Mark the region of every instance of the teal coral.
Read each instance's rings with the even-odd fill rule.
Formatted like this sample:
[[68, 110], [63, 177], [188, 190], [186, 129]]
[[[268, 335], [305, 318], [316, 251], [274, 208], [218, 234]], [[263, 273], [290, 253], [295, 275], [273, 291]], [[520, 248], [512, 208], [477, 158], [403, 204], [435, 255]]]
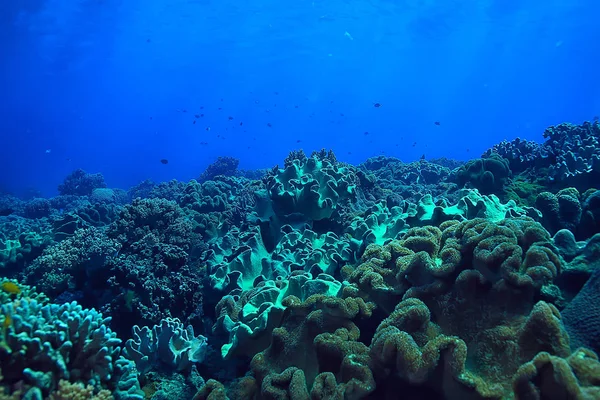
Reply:
[[0, 349], [0, 358], [3, 376], [1, 384], [8, 385], [24, 380], [34, 392], [42, 391], [46, 393], [57, 388], [60, 379], [90, 383], [97, 389], [108, 388], [116, 391], [117, 398], [128, 399], [141, 399], [138, 381], [129, 379], [133, 368], [120, 358], [120, 341], [108, 326], [109, 318], [104, 318], [97, 311], [84, 309], [74, 302], [61, 305], [41, 303], [34, 299], [23, 298], [8, 302], [4, 302], [1, 307], [4, 322], [11, 317], [11, 325], [6, 331]]
[[[42, 251], [52, 240], [48, 237], [36, 232], [25, 232], [18, 235], [16, 238], [12, 239], [5, 237], [0, 233], [0, 269], [9, 269], [13, 270], [22, 268], [27, 262], [33, 260], [40, 255]], [[10, 270], [4, 273], [10, 273]]]
[[184, 327], [179, 319], [166, 318], [152, 328], [133, 326], [133, 339], [129, 339], [126, 343], [123, 353], [126, 358], [135, 362], [137, 369], [143, 374], [148, 372], [152, 369], [159, 369], [161, 365], [174, 371], [184, 371], [191, 368], [192, 363], [200, 363], [205, 359], [207, 350], [207, 339], [201, 335], [196, 336], [192, 326]]
[[278, 169], [267, 179], [267, 190], [275, 214], [282, 217], [288, 217], [294, 214], [300, 214], [309, 220], [318, 220], [330, 218], [339, 215], [340, 209], [346, 202], [351, 201], [356, 198], [356, 189], [357, 179], [353, 171], [348, 167], [332, 162], [328, 159], [313, 156], [304, 160], [296, 158], [283, 169]]
[[296, 271], [288, 279], [275, 281], [271, 280], [259, 283], [255, 288], [245, 291], [238, 296], [226, 295], [216, 306], [218, 318], [213, 330], [227, 332], [229, 336], [229, 342], [223, 345], [221, 350], [223, 357], [228, 359], [235, 355], [253, 355], [265, 349], [271, 340], [271, 332], [279, 323], [286, 309], [284, 299], [291, 295], [303, 301], [316, 294], [334, 297], [341, 293], [343, 285], [330, 276], [324, 273], [312, 278], [311, 273]]

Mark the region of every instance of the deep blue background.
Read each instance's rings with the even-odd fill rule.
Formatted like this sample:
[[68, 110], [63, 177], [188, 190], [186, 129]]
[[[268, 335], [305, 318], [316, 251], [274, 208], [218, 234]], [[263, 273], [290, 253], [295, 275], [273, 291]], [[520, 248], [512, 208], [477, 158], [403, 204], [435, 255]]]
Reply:
[[[600, 113], [600, 83], [598, 79], [600, 25], [598, 19], [600, 4], [597, 0], [566, 1], [500, 0], [477, 1], [421, 0], [383, 1], [237, 0], [19, 0], [0, 3], [0, 189], [20, 192], [32, 186], [51, 196], [62, 179], [76, 167], [104, 174], [109, 186], [126, 188], [148, 177], [156, 181], [195, 178], [220, 154], [241, 158], [241, 168], [271, 167], [280, 164], [290, 150], [332, 148], [341, 160], [357, 163], [382, 152], [409, 161], [421, 157], [473, 158], [498, 141], [520, 137], [541, 141], [544, 128], [562, 122], [580, 122]], [[167, 157], [169, 165], [158, 162]]]

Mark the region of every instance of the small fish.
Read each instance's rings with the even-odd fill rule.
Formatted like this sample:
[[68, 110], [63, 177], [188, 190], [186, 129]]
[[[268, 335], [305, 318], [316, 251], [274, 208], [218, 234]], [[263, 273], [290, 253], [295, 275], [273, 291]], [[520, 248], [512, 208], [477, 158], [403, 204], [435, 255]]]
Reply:
[[593, 119], [594, 121], [598, 121], [599, 119], [599, 115], [598, 117], [597, 115], [593, 117]]
[[195, 114], [194, 117], [196, 118], [200, 118], [200, 115], [199, 114]]
[[243, 124], [243, 122], [239, 122], [241, 123], [238, 125], [242, 126]]
[[465, 150], [468, 152], [471, 150], [468, 148]]
[[342, 113], [339, 114], [341, 115], [339, 116], [344, 117], [344, 114]]
[[208, 127], [207, 126], [206, 131], [210, 131], [210, 129], [212, 128]]
[[166, 159], [161, 159], [160, 162], [165, 165], [169, 163], [170, 162]]
[[45, 152], [46, 154], [50, 154], [51, 153], [51, 149], [46, 149]]
[[354, 40], [354, 39], [350, 33], [346, 31], [345, 30], [344, 36], [348, 38], [350, 40]]
[[147, 40], [146, 38], [146, 42], [149, 43], [151, 42], [151, 39], [148, 38]]
[[9, 281], [5, 281], [0, 285], [0, 289], [5, 292], [11, 294], [19, 294], [21, 291], [20, 287], [15, 283]]
[[200, 114], [200, 117], [204, 117], [204, 114]]
[[218, 110], [222, 110], [222, 107], [219, 107]]
[[267, 123], [267, 126], [271, 128], [272, 126], [272, 124], [271, 123]]
[[259, 100], [255, 100], [255, 104], [259, 104]]
[[415, 147], [417, 143], [418, 142], [414, 142], [412, 145], [412, 147]]
[[221, 98], [220, 100], [222, 103], [223, 99], [223, 98]]
[[71, 158], [67, 158], [66, 161], [70, 162], [71, 160]]
[[228, 120], [232, 121], [230, 120], [233, 120], [233, 118], [234, 117], [230, 116], [229, 115]]
[[442, 124], [438, 121], [436, 121], [433, 123], [437, 126], [440, 126]]
[[194, 119], [193, 124], [196, 124], [196, 120], [195, 121]]
[[296, 140], [296, 143], [301, 143], [301, 140]]
[[295, 105], [295, 108], [299, 108], [298, 105]]
[[200, 109], [204, 109], [204, 106], [201, 106]]
[[274, 92], [275, 95], [278, 95], [280, 93], [278, 92]]
[[203, 141], [199, 143], [202, 145], [207, 145], [210, 143], [206, 142]]
[[154, 118], [151, 116], [148, 118], [151, 120]]
[[365, 130], [364, 135], [369, 135], [370, 134], [367, 130], [366, 132]]
[[420, 160], [425, 160], [425, 154], [421, 154], [423, 155], [420, 157]]
[[380, 103], [375, 103], [372, 105], [376, 108], [379, 108], [383, 105]]

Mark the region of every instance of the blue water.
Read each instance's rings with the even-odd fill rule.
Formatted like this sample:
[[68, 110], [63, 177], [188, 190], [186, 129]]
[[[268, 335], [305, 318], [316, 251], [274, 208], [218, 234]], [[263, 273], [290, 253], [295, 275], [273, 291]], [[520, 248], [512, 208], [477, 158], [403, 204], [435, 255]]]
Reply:
[[331, 1], [129, 0], [28, 0], [3, 2], [0, 6], [0, 189], [20, 193], [33, 188], [48, 196], [56, 193], [56, 187], [74, 168], [103, 173], [109, 186], [126, 188], [148, 178], [158, 181], [195, 178], [219, 155], [239, 157], [241, 169], [266, 168], [281, 164], [290, 150], [334, 149], [339, 160], [358, 163], [378, 154], [392, 155], [407, 161], [425, 157], [474, 158], [498, 141], [519, 137], [541, 141], [545, 127], [562, 122], [579, 123], [600, 113], [600, 83], [598, 79], [600, 25], [597, 21], [600, 3], [594, 0], [567, 1], [499, 0], [477, 1]]

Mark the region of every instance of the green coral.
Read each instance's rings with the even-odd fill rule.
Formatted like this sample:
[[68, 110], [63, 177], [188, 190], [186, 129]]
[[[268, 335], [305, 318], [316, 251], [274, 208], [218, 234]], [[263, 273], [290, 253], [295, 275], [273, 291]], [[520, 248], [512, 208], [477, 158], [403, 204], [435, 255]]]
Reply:
[[515, 201], [516, 204], [523, 207], [534, 207], [537, 195], [546, 190], [546, 187], [536, 181], [520, 175], [510, 181], [505, 190], [506, 199]]
[[254, 356], [251, 363], [252, 374], [261, 388], [261, 393], [264, 398], [325, 398], [326, 394], [339, 398], [363, 398], [375, 390], [374, 377], [369, 366], [370, 360], [368, 348], [365, 344], [358, 341], [360, 332], [355, 322], [371, 316], [373, 304], [365, 303], [361, 298], [334, 298], [315, 294], [303, 302], [291, 295], [283, 303], [289, 308], [280, 327], [274, 329], [271, 344], [268, 348]]
[[502, 192], [510, 177], [511, 173], [508, 160], [494, 153], [490, 157], [472, 160], [468, 162], [459, 169], [456, 174], [458, 184], [463, 187], [468, 184], [477, 189], [484, 194], [498, 194]]
[[308, 272], [297, 272], [285, 280], [271, 280], [259, 283], [257, 287], [243, 292], [238, 296], [227, 295], [216, 305], [217, 322], [213, 328], [214, 332], [225, 331], [229, 336], [229, 342], [222, 346], [221, 350], [223, 357], [227, 359], [235, 355], [244, 355], [251, 356], [265, 349], [270, 342], [272, 330], [279, 324], [286, 308], [284, 301], [285, 297], [292, 296], [304, 300], [315, 294], [335, 297], [342, 291], [342, 284], [326, 274], [321, 274], [313, 278]]
[[339, 216], [340, 210], [345, 203], [353, 201], [356, 197], [357, 179], [355, 173], [348, 167], [324, 158], [314, 156], [304, 159], [294, 159], [283, 169], [276, 169], [272, 175], [267, 178], [267, 190], [275, 214], [281, 217], [289, 217], [296, 213], [308, 220], [315, 221]]

